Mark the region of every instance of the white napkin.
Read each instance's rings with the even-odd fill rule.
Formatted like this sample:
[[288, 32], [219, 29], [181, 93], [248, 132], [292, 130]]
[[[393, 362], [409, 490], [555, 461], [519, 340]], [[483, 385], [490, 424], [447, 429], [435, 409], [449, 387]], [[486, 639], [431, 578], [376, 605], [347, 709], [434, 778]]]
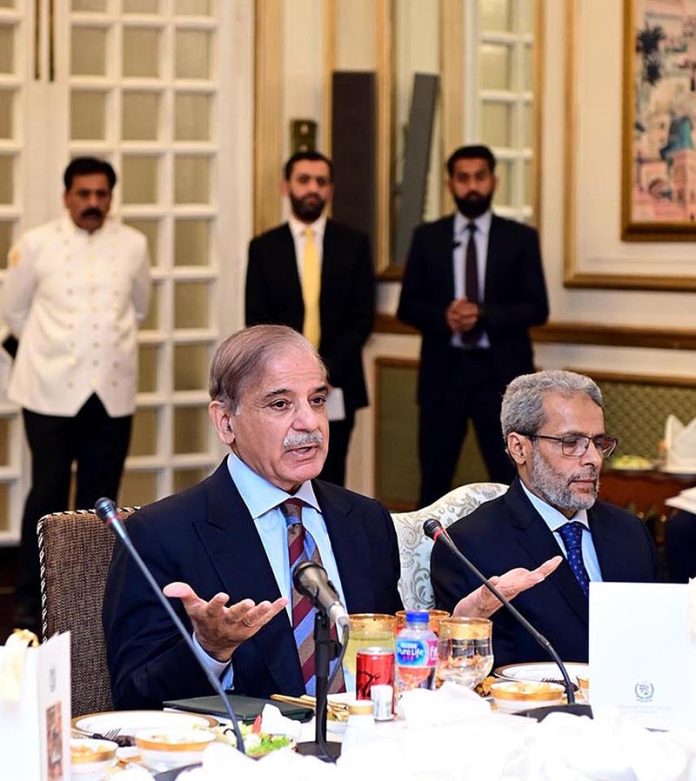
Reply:
[[666, 505], [687, 511], [696, 514], [696, 487], [683, 490], [676, 496], [668, 499], [665, 502]]
[[491, 707], [489, 703], [464, 686], [446, 681], [438, 690], [415, 689], [404, 693], [397, 706], [398, 715], [405, 720], [409, 728], [417, 728], [432, 727], [477, 719], [491, 714]]
[[686, 426], [675, 415], [669, 415], [666, 421], [665, 427], [666, 469], [671, 471], [696, 472], [696, 417]]
[[261, 728], [262, 732], [272, 735], [279, 735], [288, 736], [297, 742], [300, 738], [302, 726], [299, 721], [284, 717], [278, 707], [267, 703], [262, 710], [262, 721]]

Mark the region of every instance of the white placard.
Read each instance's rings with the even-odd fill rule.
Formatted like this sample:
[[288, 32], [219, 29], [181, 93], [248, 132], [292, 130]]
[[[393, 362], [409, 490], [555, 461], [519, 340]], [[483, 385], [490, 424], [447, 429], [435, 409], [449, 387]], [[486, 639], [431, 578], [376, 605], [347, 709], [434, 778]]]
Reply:
[[[2, 765], [0, 777], [14, 781], [71, 781], [70, 732], [71, 706], [70, 683], [70, 633], [66, 632], [55, 636], [37, 648], [28, 648], [22, 676], [20, 699], [16, 702], [0, 701], [0, 754]], [[5, 657], [5, 648], [0, 646], [0, 665]]]
[[680, 727], [696, 728], [696, 636], [691, 631], [689, 619], [689, 586], [680, 584], [606, 583], [593, 581], [590, 585], [589, 608], [590, 614], [589, 649], [590, 673], [590, 703], [596, 711], [606, 706], [618, 707], [624, 714], [634, 718], [646, 727], [665, 729]]

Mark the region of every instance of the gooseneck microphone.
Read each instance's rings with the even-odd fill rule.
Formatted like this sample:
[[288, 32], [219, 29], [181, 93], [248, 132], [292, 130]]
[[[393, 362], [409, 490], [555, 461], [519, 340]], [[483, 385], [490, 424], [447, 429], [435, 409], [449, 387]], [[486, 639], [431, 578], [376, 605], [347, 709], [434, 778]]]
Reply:
[[102, 522], [113, 530], [123, 543], [128, 552], [174, 624], [181, 637], [190, 650], [214, 691], [220, 697], [234, 730], [237, 748], [242, 753], [246, 753], [244, 742], [235, 713], [228, 698], [215, 674], [206, 667], [200, 659], [190, 634], [184, 626], [179, 617], [163, 594], [159, 586], [134, 546], [126, 530], [125, 526], [119, 517], [115, 503], [110, 498], [101, 497], [95, 504], [95, 511]]
[[348, 613], [340, 601], [340, 598], [324, 567], [314, 561], [306, 561], [297, 565], [293, 571], [293, 583], [298, 592], [309, 599], [316, 608], [326, 612], [332, 624], [339, 628], [345, 627], [349, 622]]
[[559, 668], [563, 679], [567, 697], [567, 705], [535, 709], [539, 713], [535, 715], [532, 709], [523, 713], [541, 719], [553, 711], [563, 711], [578, 715], [592, 716], [590, 705], [579, 704], [575, 702], [574, 688], [565, 665], [549, 640], [533, 626], [457, 547], [444, 527], [436, 519], [427, 519], [423, 525], [423, 530], [426, 536], [436, 542], [440, 541], [447, 546], [475, 577], [482, 583], [484, 587], [494, 595], [519, 623], [549, 655]]

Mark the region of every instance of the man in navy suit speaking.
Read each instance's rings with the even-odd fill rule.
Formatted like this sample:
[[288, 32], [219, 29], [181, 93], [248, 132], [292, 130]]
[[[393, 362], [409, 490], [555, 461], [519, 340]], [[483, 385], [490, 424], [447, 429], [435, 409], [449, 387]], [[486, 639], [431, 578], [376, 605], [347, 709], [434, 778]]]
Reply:
[[[211, 476], [187, 490], [144, 507], [126, 522], [131, 539], [167, 597], [176, 598], [175, 606], [199, 649], [199, 657], [226, 687], [250, 696], [267, 697], [275, 691], [295, 695], [313, 692], [313, 613], [292, 587], [291, 570], [303, 558], [322, 563], [349, 613], [393, 613], [402, 607], [397, 585], [400, 575], [399, 554], [394, 526], [387, 510], [376, 501], [316, 478], [323, 465], [329, 440], [326, 404], [328, 389], [326, 370], [313, 347], [302, 335], [286, 326], [258, 326], [233, 334], [219, 345], [211, 366], [209, 415], [218, 438], [232, 451]], [[106, 586], [103, 615], [114, 704], [119, 708], [159, 707], [166, 700], [211, 694], [209, 682], [126, 551], [117, 542]], [[559, 562], [551, 561], [534, 571], [507, 572], [498, 585], [510, 597], [544, 579]], [[466, 614], [487, 616], [497, 607], [478, 588], [455, 607]]]
[[[562, 552], [564, 561], [540, 586], [518, 597], [514, 605], [549, 640], [565, 661], [588, 661], [588, 594], [590, 581], [651, 582], [657, 577], [653, 541], [641, 520], [624, 510], [597, 499], [600, 472], [604, 459], [614, 451], [618, 440], [605, 432], [602, 393], [589, 377], [556, 369], [520, 376], [511, 382], [503, 396], [501, 422], [508, 453], [517, 468], [517, 476], [506, 493], [448, 527], [455, 545], [487, 576], [512, 567], [530, 568]], [[493, 646], [496, 665], [537, 661], [544, 655], [534, 639], [505, 611], [498, 611], [493, 618]], [[431, 575], [438, 608], [450, 608], [477, 583], [448, 549], [436, 544], [431, 557]]]

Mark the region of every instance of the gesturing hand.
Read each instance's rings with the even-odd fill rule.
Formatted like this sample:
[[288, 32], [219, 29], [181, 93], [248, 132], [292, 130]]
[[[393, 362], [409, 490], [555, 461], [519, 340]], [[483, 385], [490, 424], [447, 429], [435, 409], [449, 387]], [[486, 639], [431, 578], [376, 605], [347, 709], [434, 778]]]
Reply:
[[188, 584], [181, 582], [173, 582], [163, 587], [164, 596], [180, 598], [186, 612], [192, 623], [197, 640], [203, 649], [212, 657], [223, 662], [228, 661], [238, 646], [253, 635], [277, 614], [287, 606], [287, 599], [283, 597], [277, 599], [273, 602], [263, 601], [256, 605], [252, 599], [246, 599], [226, 607], [229, 597], [226, 593], [218, 593], [208, 601], [201, 599]]
[[[537, 568], [531, 571], [525, 568], [514, 568], [500, 576], [492, 576], [489, 581], [508, 599], [512, 599], [522, 592], [540, 583], [557, 568], [563, 560], [563, 556], [555, 556], [545, 562]], [[485, 586], [481, 586], [473, 592], [459, 601], [455, 607], [452, 615], [486, 618], [495, 613], [502, 604]]]

